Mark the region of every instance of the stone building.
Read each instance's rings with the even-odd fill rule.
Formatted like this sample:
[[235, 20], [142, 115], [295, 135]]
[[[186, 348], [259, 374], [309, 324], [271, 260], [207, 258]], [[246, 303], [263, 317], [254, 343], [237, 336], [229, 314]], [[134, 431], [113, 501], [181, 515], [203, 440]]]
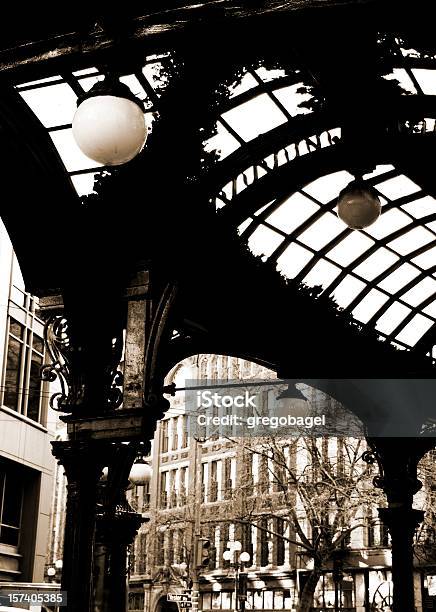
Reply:
[[[291, 522], [287, 522], [289, 499], [283, 498], [280, 483], [274, 481], [273, 470], [262, 455], [247, 452], [247, 441], [242, 438], [229, 439], [213, 433], [200, 439], [193, 436], [187, 422], [192, 415], [185, 404], [184, 394], [176, 392], [165, 418], [158, 425], [152, 446], [153, 475], [149, 485], [132, 489], [129, 497], [131, 506], [145, 518], [131, 552], [129, 571], [130, 588], [129, 605], [131, 611], [161, 612], [175, 609], [175, 604], [167, 602], [167, 593], [183, 593], [193, 579], [194, 531], [211, 543], [209, 566], [200, 571], [199, 611], [242, 609], [237, 592], [237, 572], [242, 569], [248, 573], [246, 610], [295, 610], [305, 582], [314, 563], [294, 541], [300, 540]], [[350, 523], [351, 530], [341, 552], [338, 602], [342, 610], [361, 612], [386, 609], [392, 602], [391, 555], [388, 531], [378, 518], [374, 497], [351, 510]], [[229, 380], [272, 378], [271, 372], [252, 363], [228, 357], [203, 355], [187, 359], [173, 370], [167, 380], [178, 388], [184, 388], [196, 379], [207, 381], [210, 386]], [[330, 561], [323, 570], [314, 594], [313, 610], [333, 609], [335, 599], [335, 561]], [[416, 560], [415, 583], [417, 602], [429, 601], [426, 575], [432, 571], [429, 556]], [[241, 542], [241, 551], [251, 555], [244, 568], [234, 566], [235, 557], [225, 561], [223, 555], [236, 541]], [[308, 537], [315, 537], [309, 521], [305, 520], [303, 507], [295, 497], [295, 506], [300, 514], [299, 522]], [[345, 446], [333, 437], [327, 443], [329, 456]], [[311, 389], [310, 402], [334, 402]], [[304, 449], [300, 448], [297, 463], [304, 464]], [[239, 519], [248, 515], [251, 521], [244, 525]], [[360, 440], [360, 456], [366, 448], [365, 442]], [[423, 493], [420, 501], [423, 508], [427, 497]], [[370, 472], [371, 497], [374, 489]]]
[[0, 582], [43, 582], [53, 485], [54, 459], [51, 454], [50, 442], [52, 438], [55, 418], [48, 406], [48, 384], [41, 381], [40, 370], [44, 360], [43, 322], [38, 315], [38, 301], [24, 290], [24, 285], [18, 263], [4, 225], [0, 222], [0, 359], [1, 369], [0, 406]]

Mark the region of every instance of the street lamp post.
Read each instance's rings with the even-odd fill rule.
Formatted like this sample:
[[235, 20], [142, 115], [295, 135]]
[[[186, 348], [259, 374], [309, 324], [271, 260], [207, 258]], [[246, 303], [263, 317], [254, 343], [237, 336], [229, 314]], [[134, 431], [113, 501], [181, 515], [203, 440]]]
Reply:
[[[245, 611], [246, 593], [246, 580], [247, 576], [244, 572], [245, 565], [250, 561], [250, 556], [248, 552], [240, 552], [242, 548], [241, 542], [237, 541], [230, 541], [227, 543], [228, 549], [223, 552], [223, 559], [230, 562], [231, 567], [235, 569], [235, 574], [234, 593], [235, 601], [234, 608], [235, 612], [239, 611], [244, 612]], [[240, 553], [238, 558], [236, 553]]]

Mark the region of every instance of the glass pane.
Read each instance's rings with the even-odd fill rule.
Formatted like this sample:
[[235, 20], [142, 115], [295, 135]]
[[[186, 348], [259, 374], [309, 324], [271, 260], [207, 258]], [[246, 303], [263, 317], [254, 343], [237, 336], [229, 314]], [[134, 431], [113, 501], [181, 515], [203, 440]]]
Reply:
[[359, 232], [352, 232], [328, 253], [328, 257], [332, 259], [341, 265], [347, 266], [358, 257], [374, 245], [374, 241], [363, 234]]
[[334, 215], [330, 213], [326, 213], [300, 235], [300, 241], [317, 250], [325, 246], [329, 242], [345, 230], [345, 225]]
[[25, 327], [23, 325], [11, 318], [10, 321], [10, 333], [17, 337], [21, 339], [23, 339]]
[[9, 338], [5, 382], [4, 405], [12, 409], [17, 410], [18, 406], [18, 397], [22, 348], [22, 344], [17, 340], [11, 337]]
[[304, 83], [299, 83], [289, 86], [288, 86], [274, 90], [273, 94], [281, 103], [290, 115], [295, 116], [299, 114], [306, 114], [311, 112], [309, 108], [300, 105], [314, 98], [310, 93], [298, 93], [298, 89], [302, 88]]
[[419, 191], [420, 190], [419, 186], [404, 175], [399, 176], [377, 184], [377, 190], [381, 192], [385, 196], [392, 200], [406, 196]]
[[16, 304], [23, 307], [25, 306], [25, 294], [15, 286], [11, 286], [11, 301], [12, 301]]
[[248, 246], [255, 255], [269, 257], [285, 238], [274, 231], [262, 225], [261, 224], [254, 232], [248, 240]]
[[319, 210], [319, 206], [309, 199], [300, 193], [297, 192], [292, 195], [275, 210], [267, 219], [268, 222], [284, 232], [289, 233], [296, 229], [314, 213]]
[[294, 278], [312, 258], [313, 254], [306, 249], [295, 243], [291, 243], [277, 260], [277, 270], [289, 278]]
[[410, 321], [396, 337], [397, 340], [405, 343], [410, 346], [414, 346], [418, 341], [434, 324], [434, 322], [423, 316], [418, 314]]
[[374, 224], [365, 230], [369, 234], [377, 239], [381, 239], [389, 235], [410, 223], [411, 219], [404, 213], [396, 209], [391, 209], [384, 212]]
[[389, 246], [401, 255], [405, 255], [434, 240], [434, 235], [422, 227], [416, 227], [405, 234], [389, 243]]
[[388, 296], [373, 288], [362, 300], [355, 308], [352, 312], [353, 316], [360, 321], [364, 323], [368, 322], [371, 318], [381, 307], [387, 300]]
[[222, 117], [243, 139], [248, 141], [286, 122], [286, 117], [279, 108], [269, 97], [267, 94], [262, 94], [249, 101], [244, 103], [233, 109], [223, 113]]
[[204, 593], [202, 596], [202, 608], [205, 609], [211, 609], [211, 593]]
[[367, 280], [372, 280], [382, 273], [396, 262], [399, 258], [398, 256], [384, 248], [380, 248], [367, 258], [354, 269], [355, 273], [361, 276]]
[[0, 535], [0, 541], [1, 543], [13, 546], [18, 546], [19, 538], [19, 530], [12, 527], [1, 526]]
[[308, 184], [303, 191], [315, 198], [322, 203], [327, 203], [338, 197], [340, 191], [353, 180], [353, 176], [349, 173], [345, 171], [339, 171], [341, 172], [332, 173], [316, 180]]
[[432, 295], [432, 294], [436, 294], [436, 281], [430, 278], [425, 278], [412, 288], [408, 292], [402, 296], [402, 299], [412, 306], [417, 306]]
[[33, 346], [34, 350], [39, 351], [37, 352], [43, 353], [44, 351], [44, 343], [43, 338], [35, 334], [33, 336]]
[[304, 279], [303, 282], [312, 287], [319, 285], [325, 288], [340, 274], [341, 270], [337, 267], [331, 264], [324, 260], [320, 260], [312, 269]]
[[333, 292], [332, 296], [340, 307], [346, 308], [361, 291], [365, 288], [365, 284], [357, 279], [349, 275], [343, 280]]
[[378, 320], [376, 326], [377, 329], [386, 334], [390, 334], [404, 319], [410, 312], [410, 309], [403, 305], [399, 303], [393, 303], [387, 310]]
[[39, 419], [40, 389], [41, 389], [41, 375], [42, 357], [33, 351], [32, 352], [30, 369], [29, 392], [27, 410], [27, 416], [36, 421], [40, 420]]
[[432, 214], [436, 212], [436, 201], [432, 196], [427, 196], [401, 206], [403, 209], [416, 218], [420, 218], [424, 216]]
[[390, 293], [395, 293], [403, 287], [419, 274], [419, 270], [407, 263], [402, 265], [380, 282], [379, 285], [381, 288]]
[[6, 474], [6, 482], [2, 516], [1, 520], [2, 524], [19, 528], [21, 519], [22, 487], [19, 481], [17, 483], [17, 475], [11, 471]]

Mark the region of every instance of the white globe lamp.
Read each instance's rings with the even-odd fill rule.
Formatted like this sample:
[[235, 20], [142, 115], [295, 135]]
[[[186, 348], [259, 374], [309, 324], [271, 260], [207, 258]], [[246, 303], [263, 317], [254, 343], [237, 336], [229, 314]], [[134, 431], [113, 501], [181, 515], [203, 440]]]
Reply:
[[250, 560], [250, 555], [249, 553], [244, 551], [244, 552], [241, 553], [240, 557], [240, 561], [245, 564], [246, 562], [247, 564]]
[[144, 486], [151, 481], [152, 473], [152, 469], [149, 464], [142, 460], [139, 460], [133, 464], [130, 472], [129, 477], [130, 482], [135, 486]]
[[361, 179], [356, 179], [347, 186], [340, 194], [338, 199], [337, 210], [338, 217], [350, 228], [356, 230], [363, 229], [370, 226], [377, 220], [381, 213], [381, 203], [375, 190], [367, 183]]
[[106, 77], [103, 81], [99, 81], [85, 95], [78, 99], [78, 107], [73, 119], [72, 126], [73, 135], [78, 146], [85, 155], [97, 163], [109, 166], [116, 166], [126, 163], [134, 158], [143, 149], [147, 136], [147, 128], [144, 115], [144, 107], [141, 101], [133, 95], [130, 89], [114, 77]]

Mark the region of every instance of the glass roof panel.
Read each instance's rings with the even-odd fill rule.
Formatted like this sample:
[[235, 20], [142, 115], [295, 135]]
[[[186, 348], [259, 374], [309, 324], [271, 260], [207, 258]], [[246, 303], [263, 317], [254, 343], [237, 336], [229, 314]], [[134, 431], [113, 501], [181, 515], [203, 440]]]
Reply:
[[369, 238], [360, 232], [352, 232], [342, 240], [339, 244], [329, 251], [328, 256], [341, 265], [347, 266], [358, 257], [374, 245], [374, 241]]
[[297, 192], [292, 195], [275, 210], [267, 219], [268, 222], [284, 232], [289, 233], [298, 227], [320, 208], [319, 206], [300, 193]]
[[361, 281], [350, 275], [348, 275], [336, 288], [332, 294], [335, 300], [341, 308], [346, 308], [353, 300], [357, 294], [361, 292], [365, 288], [365, 284]]
[[336, 266], [328, 262], [321, 258], [315, 265], [312, 269], [303, 280], [304, 283], [312, 287], [315, 286], [321, 286], [325, 288], [330, 285], [333, 280], [340, 274], [341, 270]]
[[291, 243], [277, 260], [277, 270], [289, 278], [294, 278], [312, 258], [313, 254], [309, 251], [296, 243]]
[[410, 308], [407, 307], [395, 301], [386, 311], [376, 322], [376, 329], [386, 334], [390, 334], [404, 319], [410, 312]]
[[394, 68], [391, 74], [387, 75], [383, 77], [387, 80], [394, 80], [398, 81], [399, 85], [407, 92], [412, 94], [416, 94], [417, 92], [416, 88], [413, 83], [410, 77], [407, 73], [405, 69], [399, 68]]
[[307, 114], [311, 112], [311, 110], [305, 107], [300, 106], [302, 102], [307, 102], [314, 97], [308, 93], [298, 93], [297, 90], [303, 87], [304, 83], [299, 83], [274, 90], [273, 94], [290, 114], [290, 115], [295, 116], [299, 114]]
[[417, 306], [433, 294], [436, 294], [436, 280], [426, 277], [418, 283], [405, 294], [401, 297], [404, 301], [413, 306]]
[[302, 192], [307, 193], [322, 203], [326, 204], [336, 198], [341, 190], [353, 180], [353, 176], [347, 171], [341, 171], [325, 175], [305, 186]]
[[81, 152], [74, 139], [72, 133], [72, 128], [58, 131], [51, 132], [50, 135], [66, 167], [67, 171], [72, 172], [97, 167], [101, 167], [101, 165], [90, 159]]
[[329, 212], [324, 214], [299, 236], [299, 240], [305, 244], [317, 250], [324, 247], [328, 242], [344, 231], [344, 224], [334, 215]]
[[79, 196], [87, 195], [93, 192], [94, 180], [97, 173], [82, 173], [84, 174], [72, 175], [71, 179], [76, 190]]
[[235, 108], [223, 113], [222, 117], [243, 139], [248, 141], [286, 122], [286, 117], [278, 107], [267, 94], [262, 94], [240, 105]]
[[411, 202], [402, 206], [403, 209], [416, 218], [420, 218], [424, 216], [436, 213], [436, 201], [433, 197], [429, 196], [425, 196]]
[[401, 331], [396, 337], [397, 340], [405, 343], [410, 346], [414, 346], [419, 339], [423, 336], [434, 323], [435, 322], [419, 314], [417, 314]]
[[436, 266], [436, 245], [421, 254], [414, 258], [413, 258], [412, 262], [421, 267], [427, 269], [431, 267]]
[[436, 70], [415, 68], [412, 71], [422, 90], [424, 95], [436, 95]]
[[388, 245], [401, 255], [405, 255], [434, 240], [434, 235], [422, 227], [415, 227], [402, 236], [390, 242]]
[[368, 233], [376, 239], [382, 239], [410, 223], [411, 221], [408, 216], [396, 208], [392, 208], [392, 209], [384, 211], [376, 222], [365, 230]]
[[44, 126], [48, 128], [63, 125], [71, 124], [76, 108], [76, 103], [77, 97], [69, 85], [65, 83], [22, 91], [21, 90], [20, 95], [39, 119]]
[[384, 164], [382, 165], [377, 165], [375, 169], [371, 172], [364, 175], [363, 176], [364, 179], [369, 179], [391, 171], [394, 170], [394, 166], [393, 166], [389, 164]]
[[104, 79], [104, 75], [97, 75], [93, 76], [90, 76], [79, 80], [82, 87], [86, 92], [90, 90], [92, 86], [96, 84], [98, 82]]
[[278, 68], [269, 69], [265, 67], [261, 66], [255, 70], [256, 74], [265, 82], [269, 82], [276, 79], [286, 76], [286, 72], [284, 69]]
[[272, 253], [279, 245], [283, 241], [283, 237], [276, 232], [262, 225], [261, 225], [253, 232], [248, 241], [248, 245], [249, 247], [255, 255], [269, 257]]
[[387, 295], [375, 289], [371, 289], [369, 293], [364, 297], [354, 309], [352, 313], [355, 318], [363, 323], [367, 323], [372, 317], [383, 305], [388, 299]]
[[431, 316], [432, 317], [436, 318], [436, 299], [423, 309], [423, 312]]
[[390, 251], [383, 247], [382, 247], [377, 250], [354, 269], [357, 274], [369, 281], [373, 280], [377, 276], [382, 273], [388, 268], [398, 261], [399, 257]]
[[230, 99], [258, 86], [258, 82], [250, 72], [246, 72], [242, 77], [239, 82], [230, 89]]
[[419, 270], [407, 263], [404, 263], [379, 283], [379, 287], [387, 291], [392, 294], [398, 291], [419, 274]]
[[376, 185], [378, 191], [380, 191], [383, 195], [392, 200], [412, 194], [420, 191], [420, 187], [407, 177], [403, 175], [400, 175], [382, 182]]

